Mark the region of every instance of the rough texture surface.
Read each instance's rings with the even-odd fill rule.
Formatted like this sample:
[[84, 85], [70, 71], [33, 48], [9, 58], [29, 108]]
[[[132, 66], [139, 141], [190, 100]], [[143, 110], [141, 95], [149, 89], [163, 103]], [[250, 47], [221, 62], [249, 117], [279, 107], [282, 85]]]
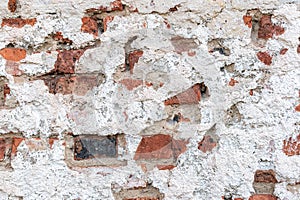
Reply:
[[198, 0], [174, 0], [170, 1], [150, 0], [2, 0], [0, 7], [0, 199], [28, 200], [65, 199], [180, 200], [300, 200], [300, 0]]

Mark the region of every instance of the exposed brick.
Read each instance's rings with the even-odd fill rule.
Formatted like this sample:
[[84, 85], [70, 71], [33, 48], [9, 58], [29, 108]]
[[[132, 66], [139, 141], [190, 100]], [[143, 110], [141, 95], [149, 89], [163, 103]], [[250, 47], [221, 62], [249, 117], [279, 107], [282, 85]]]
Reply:
[[209, 151], [212, 151], [217, 145], [217, 140], [212, 137], [209, 135], [205, 135], [202, 140], [198, 143], [198, 149], [205, 153]]
[[137, 63], [138, 63], [139, 59], [143, 54], [143, 51], [139, 50], [137, 50], [130, 52], [128, 55], [128, 62], [130, 70], [130, 73], [133, 74], [134, 65]]
[[243, 15], [243, 20], [246, 26], [247, 25], [250, 29], [252, 26], [252, 17], [247, 15], [245, 15], [244, 17]]
[[150, 185], [145, 186], [147, 187], [141, 187], [126, 189], [119, 190], [116, 192], [114, 192], [114, 199], [117, 200], [160, 200], [164, 199], [164, 194], [160, 193], [160, 191], [156, 188]]
[[185, 91], [178, 94], [164, 101], [164, 104], [167, 105], [185, 104], [196, 104], [200, 102], [201, 98], [201, 87], [200, 83], [197, 83]]
[[236, 82], [237, 83], [239, 82], [237, 81], [232, 78], [231, 78], [229, 82], [229, 86], [235, 86]]
[[145, 159], [143, 160], [156, 159], [168, 159], [173, 158], [177, 159], [180, 154], [186, 151], [186, 146], [187, 142], [186, 141], [178, 140], [173, 139], [170, 135], [158, 134], [157, 135], [149, 136], [144, 136], [139, 144], [134, 157], [135, 160]]
[[300, 43], [297, 48], [297, 53], [300, 54]]
[[267, 194], [254, 194], [256, 195], [252, 195], [249, 199], [250, 200], [277, 200], [277, 197], [273, 195]]
[[125, 149], [125, 140], [123, 134], [118, 134], [116, 135], [105, 136], [89, 135], [84, 135], [76, 136], [68, 135], [65, 140], [66, 140], [66, 150], [65, 159], [69, 167], [82, 167], [103, 166], [114, 166], [125, 165], [126, 161], [120, 160], [120, 156], [117, 149]]
[[280, 35], [284, 33], [284, 28], [281, 27], [276, 25], [273, 25], [271, 19], [271, 15], [262, 15], [261, 20], [260, 18], [258, 33], [258, 38], [267, 39], [272, 38], [274, 34], [276, 35]]
[[20, 144], [24, 139], [24, 138], [13, 137], [13, 141], [11, 153], [12, 156], [16, 155], [17, 151], [17, 149]]
[[300, 104], [295, 107], [295, 111], [300, 112]]
[[122, 0], [116, 0], [112, 2], [111, 2], [109, 6], [101, 6], [97, 8], [90, 8], [85, 11], [88, 13], [105, 12], [120, 11], [124, 10], [123, 9], [123, 5], [121, 1]]
[[6, 168], [4, 169], [11, 168], [10, 163], [12, 156], [14, 156], [16, 152], [17, 147], [19, 144], [17, 141], [20, 137], [15, 136], [15, 134], [5, 134], [0, 136], [0, 168]]
[[106, 16], [103, 20], [103, 28], [105, 32], [107, 29], [108, 23], [112, 21], [113, 21], [114, 17], [115, 16]]
[[26, 51], [25, 49], [17, 48], [4, 48], [0, 50], [0, 55], [5, 59], [11, 61], [16, 61], [16, 62], [21, 60], [25, 58], [26, 56]]
[[0, 161], [1, 161], [5, 158], [6, 150], [6, 146], [5, 139], [4, 138], [0, 138]]
[[67, 50], [59, 51], [59, 53], [57, 57], [57, 59], [54, 66], [55, 68], [53, 72], [62, 73], [71, 73], [71, 74], [75, 72], [75, 64], [83, 54], [85, 50], [86, 49], [80, 49], [78, 50]]
[[254, 177], [254, 182], [271, 183], [276, 183], [278, 182], [276, 178], [275, 173], [274, 171], [270, 169], [271, 170], [257, 170]]
[[130, 79], [124, 79], [120, 81], [121, 84], [125, 86], [128, 90], [132, 90], [137, 87], [143, 84], [143, 81], [142, 80]]
[[44, 80], [45, 84], [49, 88], [49, 92], [54, 94], [59, 93], [66, 95], [64, 94], [75, 94], [81, 96], [85, 95], [88, 91], [102, 83], [104, 77], [100, 74], [78, 74], [74, 75], [64, 75], [46, 76], [42, 77], [42, 80]]
[[5, 104], [6, 94], [7, 96], [10, 92], [9, 87], [8, 88], [6, 81], [7, 83], [7, 79], [3, 78], [5, 77], [0, 77], [0, 107], [4, 106]]
[[8, 3], [8, 8], [11, 12], [15, 12], [17, 8], [17, 0], [9, 0]]
[[288, 140], [284, 140], [283, 145], [283, 152], [288, 156], [300, 155], [300, 135], [299, 135], [294, 139], [293, 140], [291, 136]]
[[225, 46], [224, 45], [224, 39], [220, 38], [214, 38], [216, 39], [209, 40], [207, 44], [209, 53], [219, 52], [218, 53], [225, 56], [229, 56], [231, 52], [229, 48]]
[[18, 62], [7, 60], [5, 67], [5, 71], [9, 74], [15, 76], [19, 76], [23, 74], [23, 71], [19, 69], [19, 62]]
[[72, 44], [73, 42], [73, 41], [67, 38], [64, 38], [61, 32], [55, 32], [57, 33], [53, 34], [53, 38], [54, 40], [59, 42], [63, 44]]
[[188, 52], [190, 50], [196, 49], [198, 46], [194, 39], [189, 38], [185, 38], [178, 36], [176, 36], [171, 38], [171, 42], [174, 48], [176, 53], [182, 54], [184, 52]]
[[282, 48], [280, 51], [280, 55], [285, 55], [288, 50], [287, 48]]
[[83, 16], [82, 21], [81, 31], [85, 33], [89, 33], [92, 34], [97, 37], [98, 35], [98, 25], [96, 19], [95, 19], [91, 17], [84, 17]]
[[122, 11], [123, 10], [123, 6], [121, 0], [116, 0], [110, 3], [110, 7], [111, 11]]
[[157, 168], [160, 170], [171, 170], [177, 166], [173, 165], [157, 165]]
[[34, 26], [37, 20], [36, 19], [36, 18], [29, 19], [15, 18], [5, 18], [1, 20], [3, 21], [2, 22], [1, 26], [4, 27], [2, 26], [7, 26], [17, 28], [21, 28], [25, 26], [26, 25]]
[[272, 63], [272, 58], [269, 54], [268, 52], [258, 52], [257, 55], [258, 59], [266, 65], [271, 65]]

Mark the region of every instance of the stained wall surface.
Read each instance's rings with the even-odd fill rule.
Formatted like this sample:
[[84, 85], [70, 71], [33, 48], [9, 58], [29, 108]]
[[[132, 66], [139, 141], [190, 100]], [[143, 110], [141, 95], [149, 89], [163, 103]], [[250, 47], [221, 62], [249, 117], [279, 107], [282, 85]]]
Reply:
[[165, 0], [1, 0], [0, 8], [0, 199], [23, 200], [63, 199], [82, 200], [98, 199], [103, 200], [251, 200], [300, 200], [300, 0]]

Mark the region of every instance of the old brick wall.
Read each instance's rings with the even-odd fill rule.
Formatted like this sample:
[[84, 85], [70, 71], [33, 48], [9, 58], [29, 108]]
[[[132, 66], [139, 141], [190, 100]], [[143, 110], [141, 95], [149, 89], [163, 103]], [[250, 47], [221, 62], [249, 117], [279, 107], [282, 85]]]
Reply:
[[0, 7], [0, 199], [25, 200], [47, 199], [154, 200], [300, 200], [300, 0], [174, 0], [170, 1], [148, 0], [2, 0]]

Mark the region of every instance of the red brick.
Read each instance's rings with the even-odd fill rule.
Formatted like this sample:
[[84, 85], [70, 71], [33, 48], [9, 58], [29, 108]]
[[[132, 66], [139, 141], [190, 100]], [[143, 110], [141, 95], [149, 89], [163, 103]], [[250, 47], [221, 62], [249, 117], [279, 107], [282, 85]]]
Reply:
[[96, 37], [98, 36], [98, 26], [97, 22], [94, 18], [90, 17], [83, 17], [82, 19], [82, 23], [81, 30], [82, 32], [92, 34]]
[[1, 161], [5, 158], [6, 150], [6, 143], [4, 138], [0, 138], [0, 161]]
[[300, 112], [300, 104], [295, 107], [295, 111]]
[[8, 8], [11, 12], [15, 12], [17, 8], [17, 0], [9, 0], [8, 3]]
[[177, 159], [180, 154], [186, 151], [186, 146], [187, 142], [181, 140], [177, 140], [173, 139], [170, 135], [158, 134], [157, 135], [149, 136], [144, 136], [139, 144], [134, 157], [135, 160], [143, 159], [147, 160], [152, 159], [168, 159], [173, 158]]
[[57, 57], [57, 59], [54, 66], [55, 67], [54, 72], [61, 73], [69, 73], [71, 74], [75, 72], [75, 64], [83, 54], [85, 50], [86, 49], [80, 49], [78, 50], [67, 50], [59, 51], [59, 53]]
[[280, 55], [285, 55], [288, 50], [287, 48], [282, 48], [280, 51]]
[[143, 55], [143, 51], [139, 50], [135, 50], [135, 51], [129, 53], [128, 58], [129, 66], [131, 75], [133, 72], [134, 66], [137, 62], [138, 64], [139, 58]]
[[185, 104], [196, 104], [200, 102], [201, 98], [201, 85], [198, 83], [197, 83], [185, 91], [174, 96], [164, 101], [164, 104], [167, 105]]
[[73, 42], [73, 41], [67, 38], [64, 38], [61, 32], [57, 32], [53, 35], [53, 39], [61, 43], [68, 44], [72, 44]]
[[0, 50], [0, 55], [5, 59], [11, 61], [16, 61], [16, 62], [21, 60], [25, 58], [26, 56], [26, 51], [25, 49], [17, 48], [4, 48]]
[[276, 183], [278, 182], [276, 178], [275, 173], [273, 170], [257, 170], [255, 173], [254, 178], [254, 182], [265, 183]]
[[236, 82], [237, 83], [239, 82], [237, 81], [232, 78], [231, 79], [229, 83], [230, 86], [235, 86]]
[[298, 135], [296, 139], [292, 139], [292, 138], [291, 136], [288, 140], [284, 140], [283, 148], [283, 152], [288, 156], [300, 155], [300, 135]]
[[273, 25], [271, 19], [271, 15], [263, 15], [260, 20], [259, 25], [258, 34], [258, 38], [267, 39], [272, 38], [274, 34], [276, 35], [280, 35], [284, 33], [284, 28], [281, 27], [276, 25]]
[[250, 200], [277, 200], [277, 197], [273, 196], [275, 195], [267, 194], [254, 194], [256, 195], [252, 195], [249, 199]]
[[254, 92], [253, 93], [253, 89], [250, 89], [249, 94], [251, 96], [253, 96]]
[[128, 90], [132, 90], [137, 87], [143, 84], [143, 81], [142, 80], [130, 79], [124, 79], [120, 81], [121, 84], [125, 86]]
[[271, 65], [272, 63], [272, 57], [268, 54], [270, 53], [264, 52], [258, 52], [257, 55], [258, 59], [266, 65]]
[[82, 75], [78, 74], [80, 75], [76, 75], [70, 76], [72, 75], [58, 76], [45, 76], [41, 79], [44, 80], [45, 84], [49, 88], [49, 92], [54, 94], [59, 93], [66, 95], [67, 94], [75, 94], [81, 96], [85, 95], [88, 91], [102, 82], [101, 77], [101, 76], [97, 74]]
[[252, 17], [247, 15], [245, 15], [244, 17], [243, 15], [243, 20], [246, 26], [247, 25], [250, 29], [252, 26]]
[[37, 21], [36, 18], [29, 19], [15, 18], [4, 18], [3, 20], [2, 18], [2, 22], [1, 26], [3, 26], [1, 27], [6, 26], [18, 28], [21, 28], [25, 26], [25, 25], [29, 25], [34, 26], [34, 25], [36, 22]]
[[116, 0], [110, 3], [110, 7], [111, 11], [122, 11], [123, 10], [123, 6], [121, 0]]
[[160, 170], [171, 170], [177, 166], [173, 165], [157, 165], [157, 168]]
[[217, 145], [217, 141], [209, 135], [205, 135], [202, 140], [198, 143], [198, 149], [205, 153], [209, 151], [212, 151]]
[[112, 21], [113, 21], [114, 17], [115, 16], [106, 16], [103, 20], [103, 28], [105, 32], [107, 29], [108, 23]]
[[300, 43], [297, 48], [297, 53], [300, 54]]
[[17, 137], [13, 138], [13, 141], [11, 153], [12, 156], [16, 155], [17, 151], [17, 149], [20, 144], [24, 139], [22, 138], [15, 138]]

